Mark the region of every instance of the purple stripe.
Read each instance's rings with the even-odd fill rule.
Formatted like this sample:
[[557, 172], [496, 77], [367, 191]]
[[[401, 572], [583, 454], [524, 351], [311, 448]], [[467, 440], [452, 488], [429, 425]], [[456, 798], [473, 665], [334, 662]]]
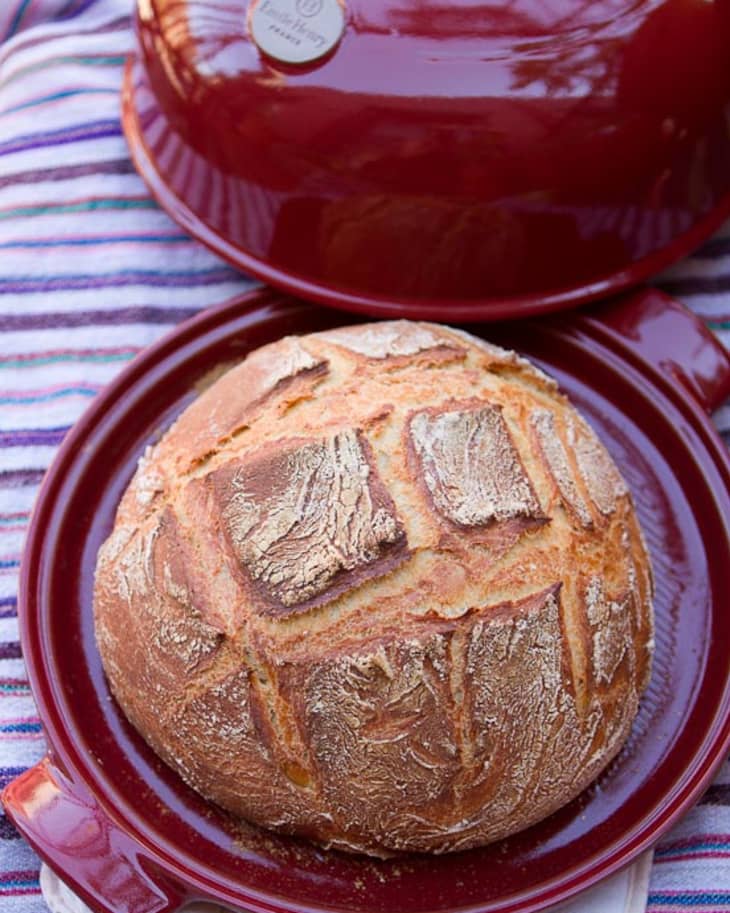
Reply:
[[35, 184], [41, 182], [57, 181], [98, 174], [133, 174], [135, 170], [131, 160], [125, 160], [94, 163], [83, 163], [75, 165], [25, 171], [0, 177], [0, 189], [6, 186], [20, 184]]
[[45, 429], [22, 429], [0, 432], [0, 447], [43, 445], [47, 446], [60, 444], [68, 431], [70, 426]]
[[0, 600], [0, 618], [11, 618], [17, 616], [17, 601], [16, 597], [5, 597]]
[[664, 281], [660, 284], [662, 289], [671, 295], [676, 296], [700, 294], [721, 294], [730, 291], [730, 274], [713, 277], [694, 277], [680, 278]]
[[29, 869], [27, 870], [3, 870], [0, 874], [0, 884], [4, 885], [20, 881], [33, 880], [37, 873], [35, 869]]
[[70, 0], [66, 7], [58, 14], [57, 19], [63, 21], [67, 21], [74, 18], [87, 10], [95, 4], [97, 0], [82, 0], [76, 5], [74, 0]]
[[[86, 35], [103, 34], [107, 32], [120, 31], [129, 31], [129, 14], [103, 23], [90, 29], [79, 26], [78, 33], [82, 35]], [[25, 34], [27, 37], [16, 47], [24, 50], [44, 44], [48, 41], [48, 37], [42, 34], [39, 36], [32, 30], [28, 30]]]
[[16, 766], [10, 767], [0, 767], [0, 789], [4, 788], [9, 783], [25, 771], [26, 767]]
[[708, 804], [730, 806], [730, 784], [714, 784], [707, 790], [700, 801], [703, 804]]
[[692, 258], [712, 258], [721, 257], [726, 255], [730, 255], [730, 237], [717, 237], [709, 240], [700, 248], [692, 254]]
[[[74, 13], [78, 0], [66, 0], [65, 4], [57, 14], [56, 18], [60, 20], [67, 18], [73, 18]], [[93, 4], [94, 0], [90, 0]]]
[[218, 285], [230, 280], [236, 276], [231, 269], [225, 268], [206, 271], [202, 273], [155, 274], [151, 272], [139, 272], [131, 271], [124, 275], [115, 274], [96, 276], [91, 275], [62, 277], [49, 277], [37, 279], [29, 278], [0, 281], [0, 295], [9, 294], [127, 287], [137, 285], [166, 288], [171, 287], [192, 287]]
[[25, 135], [0, 143], [0, 155], [33, 149], [71, 143], [80, 140], [86, 140], [121, 136], [122, 132], [119, 121], [110, 119], [68, 128]]
[[0, 642], [0, 660], [11, 659], [17, 659], [22, 658], [22, 654], [19, 642]]
[[86, 326], [113, 326], [137, 323], [171, 325], [179, 322], [197, 314], [201, 308], [139, 306], [96, 311], [84, 311], [76, 313], [0, 314], [0, 331], [68, 328]]
[[0, 840], [16, 840], [21, 839], [21, 835], [9, 819], [3, 814], [0, 818]]
[[19, 469], [15, 470], [0, 471], [0, 488], [16, 488], [37, 485], [42, 481], [44, 474], [44, 470], [29, 470]]
[[2, 38], [3, 41], [7, 41], [16, 34], [19, 30], [21, 22], [27, 10], [28, 0], [18, 0], [15, 11], [12, 18], [8, 29], [5, 33]]

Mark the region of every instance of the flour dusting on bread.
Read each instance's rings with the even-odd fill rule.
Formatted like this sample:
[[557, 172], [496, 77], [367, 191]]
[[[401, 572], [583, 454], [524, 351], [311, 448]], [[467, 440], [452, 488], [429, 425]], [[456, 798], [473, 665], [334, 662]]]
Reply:
[[252, 823], [337, 848], [383, 856], [404, 851], [448, 852], [481, 845], [523, 829], [571, 800], [601, 772], [625, 743], [649, 677], [653, 639], [651, 566], [629, 491], [602, 441], [543, 372], [520, 356], [446, 326], [396, 321], [345, 327], [265, 345], [211, 384], [144, 456], [117, 513], [115, 528], [98, 555], [94, 605], [97, 639], [111, 689], [130, 720], [159, 755], [202, 795]]

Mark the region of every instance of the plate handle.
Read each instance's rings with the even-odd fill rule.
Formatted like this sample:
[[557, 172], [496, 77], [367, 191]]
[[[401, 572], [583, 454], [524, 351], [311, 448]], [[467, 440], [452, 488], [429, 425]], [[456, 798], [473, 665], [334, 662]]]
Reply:
[[183, 892], [157, 871], [153, 863], [145, 857], [139, 846], [126, 832], [116, 825], [88, 792], [70, 780], [47, 756], [42, 761], [13, 780], [2, 793], [2, 802], [9, 817], [37, 852], [78, 896], [97, 913], [170, 913], [179, 909], [185, 901]]
[[709, 414], [720, 406], [730, 395], [730, 354], [699, 318], [678, 301], [655, 289], [644, 289], [626, 296], [600, 304], [585, 312], [585, 319], [607, 331], [621, 344], [622, 348], [644, 364], [648, 364], [663, 377], [681, 384]]

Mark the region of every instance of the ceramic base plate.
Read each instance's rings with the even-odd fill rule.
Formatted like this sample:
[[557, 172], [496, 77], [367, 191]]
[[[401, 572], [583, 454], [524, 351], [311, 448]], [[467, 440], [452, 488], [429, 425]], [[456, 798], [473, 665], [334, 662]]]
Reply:
[[32, 685], [51, 750], [49, 758], [7, 787], [3, 798], [9, 815], [40, 853], [92, 908], [109, 913], [163, 913], [198, 898], [261, 913], [392, 913], [531, 913], [567, 899], [638, 858], [698, 797], [730, 747], [730, 620], [727, 610], [727, 568], [730, 564], [730, 459], [705, 410], [728, 394], [730, 361], [690, 314], [657, 293], [643, 293], [577, 318], [530, 322], [476, 330], [499, 344], [522, 351], [551, 373], [603, 438], [632, 489], [656, 574], [656, 652], [652, 679], [627, 745], [596, 783], [551, 818], [505, 841], [477, 850], [438, 857], [411, 857], [381, 862], [322, 850], [306, 843], [240, 828], [193, 793], [154, 755], [125, 720], [108, 691], [93, 636], [92, 580], [98, 548], [111, 529], [116, 505], [145, 446], [156, 439], [187, 404], [208, 372], [275, 338], [342, 324], [342, 316], [265, 290], [199, 315], [139, 356], [95, 402], [67, 438], [45, 482], [35, 511], [22, 569], [21, 632]]

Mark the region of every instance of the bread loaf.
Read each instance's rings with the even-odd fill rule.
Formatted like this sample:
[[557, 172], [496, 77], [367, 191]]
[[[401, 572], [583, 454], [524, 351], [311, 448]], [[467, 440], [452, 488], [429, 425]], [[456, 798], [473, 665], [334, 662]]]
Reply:
[[110, 686], [125, 714], [157, 753], [203, 796], [255, 824], [348, 850], [384, 855], [399, 851], [449, 852], [497, 840], [545, 817], [585, 789], [626, 741], [650, 672], [653, 628], [651, 567], [627, 487], [596, 435], [546, 375], [519, 356], [447, 327], [401, 321], [354, 326], [276, 342], [255, 351], [202, 394], [144, 456], [120, 504], [114, 529], [99, 553], [95, 591], [96, 636]]

